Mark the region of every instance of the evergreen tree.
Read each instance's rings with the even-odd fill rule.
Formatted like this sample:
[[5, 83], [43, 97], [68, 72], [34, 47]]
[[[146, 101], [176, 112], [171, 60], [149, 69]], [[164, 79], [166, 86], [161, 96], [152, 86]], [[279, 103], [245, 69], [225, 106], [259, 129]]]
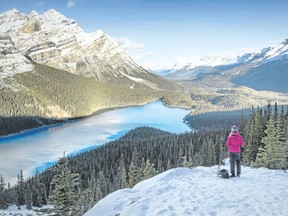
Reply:
[[127, 186], [127, 174], [125, 166], [124, 156], [125, 155], [121, 154], [118, 170], [117, 179], [117, 189], [122, 188], [128, 187]]
[[132, 188], [138, 181], [138, 170], [134, 163], [134, 162], [132, 159], [130, 166], [129, 165], [128, 180], [129, 178], [128, 182], [129, 180], [128, 186]]
[[239, 128], [238, 126], [239, 131], [243, 131], [244, 132], [245, 131], [246, 119], [245, 119], [243, 111], [242, 110], [240, 119]]
[[279, 129], [280, 141], [286, 143], [287, 139], [286, 135], [287, 125], [285, 119], [284, 108], [282, 105], [280, 114], [279, 119]]
[[74, 206], [76, 205], [79, 199], [79, 197], [77, 193], [77, 190], [75, 190], [79, 184], [79, 175], [77, 174], [71, 173], [68, 166], [68, 160], [66, 157], [62, 157], [56, 165], [54, 172], [56, 173], [51, 183], [51, 185], [53, 189], [53, 195], [51, 198], [54, 205], [54, 210], [56, 215], [59, 216], [70, 216], [75, 215], [73, 211]]
[[17, 203], [16, 203], [18, 207], [19, 211], [20, 210], [20, 206], [25, 204], [25, 194], [24, 181], [23, 172], [24, 171], [20, 170], [20, 174], [18, 174], [17, 187]]
[[36, 173], [34, 180], [33, 178], [32, 189], [32, 205], [36, 207], [42, 207], [42, 206], [47, 204], [47, 198], [45, 186], [43, 182], [41, 182], [40, 178], [38, 173]]
[[98, 174], [96, 180], [97, 178], [96, 185], [97, 185], [96, 190], [96, 201], [100, 200], [103, 197], [107, 195], [109, 190], [108, 188], [107, 181], [104, 175], [104, 172], [101, 170]]
[[3, 177], [2, 176], [1, 174], [0, 176], [0, 209], [6, 209], [8, 207], [7, 198], [7, 194], [5, 192], [5, 188], [6, 184]]
[[245, 148], [243, 152], [242, 153], [243, 160], [245, 164], [250, 165], [255, 159], [254, 155], [254, 151], [256, 151], [256, 154], [257, 156], [258, 148], [255, 148], [255, 144], [254, 146], [255, 141], [254, 132], [253, 134], [254, 128], [254, 120], [251, 118], [249, 118], [249, 119], [246, 131], [247, 131], [245, 138], [244, 137], [245, 143]]
[[86, 189], [81, 195], [79, 203], [80, 205], [81, 212], [78, 212], [82, 215], [94, 206], [94, 203], [92, 198], [91, 200], [92, 192], [90, 189]]
[[284, 142], [281, 142], [279, 138], [280, 138], [279, 134], [278, 129], [275, 125], [276, 124], [273, 116], [271, 116], [267, 125], [267, 129], [265, 131], [266, 136], [264, 137], [263, 137], [262, 141], [264, 145], [264, 147], [259, 149], [259, 152], [257, 156], [257, 161], [259, 165], [274, 169], [284, 168], [285, 164], [285, 156], [286, 158], [285, 149], [283, 143]]
[[6, 191], [5, 191], [7, 203], [8, 205], [15, 204], [16, 202], [16, 194], [15, 187], [13, 188], [11, 188], [10, 183], [8, 183], [8, 187]]
[[152, 162], [151, 164], [149, 158], [146, 162], [145, 169], [144, 167], [143, 174], [143, 180], [153, 177], [155, 175], [156, 171], [154, 167], [154, 165]]
[[176, 167], [182, 166], [181, 165], [182, 163], [184, 158], [183, 157], [183, 150], [180, 145], [179, 149], [176, 163]]
[[188, 160], [188, 164], [187, 166], [191, 168], [195, 166], [195, 157], [194, 159], [195, 151], [194, 146], [192, 142], [193, 141], [191, 141], [188, 147], [188, 156], [187, 154]]
[[31, 210], [32, 208], [32, 193], [31, 188], [29, 183], [27, 184], [26, 185], [26, 190], [25, 197], [26, 209]]
[[245, 147], [243, 151], [243, 160], [245, 164], [250, 165], [255, 162], [257, 156], [258, 150], [258, 149], [262, 147], [262, 139], [264, 135], [264, 128], [263, 124], [265, 124], [263, 117], [262, 109], [258, 107], [256, 111], [254, 109], [252, 115], [249, 117], [244, 138], [246, 146]]

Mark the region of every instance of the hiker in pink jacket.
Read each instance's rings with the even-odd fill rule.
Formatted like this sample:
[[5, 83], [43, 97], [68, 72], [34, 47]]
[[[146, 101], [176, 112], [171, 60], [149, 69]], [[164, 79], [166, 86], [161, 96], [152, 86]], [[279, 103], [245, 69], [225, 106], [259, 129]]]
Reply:
[[228, 148], [229, 155], [230, 169], [231, 176], [229, 177], [235, 177], [235, 163], [236, 161], [237, 174], [238, 178], [240, 176], [241, 172], [240, 155], [241, 151], [241, 146], [242, 148], [245, 144], [245, 143], [242, 137], [238, 131], [238, 129], [236, 125], [233, 125], [231, 128], [231, 132], [227, 140], [226, 145]]

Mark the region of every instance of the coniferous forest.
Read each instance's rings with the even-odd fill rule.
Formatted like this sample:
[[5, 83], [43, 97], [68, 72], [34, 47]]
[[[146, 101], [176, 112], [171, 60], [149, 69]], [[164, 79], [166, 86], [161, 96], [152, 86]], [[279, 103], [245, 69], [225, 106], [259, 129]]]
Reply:
[[[227, 158], [227, 150], [220, 145], [225, 146], [225, 141], [230, 132], [231, 122], [227, 121], [226, 127], [223, 122], [219, 128], [215, 129], [215, 120], [213, 117], [211, 127], [207, 129], [207, 120], [205, 120], [205, 130], [175, 134], [148, 127], [142, 127], [134, 129], [122, 137], [92, 150], [69, 157], [63, 156], [56, 165], [25, 180], [22, 171], [19, 172], [17, 185], [11, 187], [5, 181], [5, 177], [1, 175], [0, 182], [0, 208], [4, 209], [13, 203], [19, 206], [26, 204], [27, 210], [33, 206], [39, 207], [48, 214], [55, 215], [81, 215], [92, 207], [98, 201], [110, 193], [121, 188], [132, 187], [139, 182], [169, 169], [183, 166], [192, 168], [196, 166], [212, 166], [218, 164], [220, 152]], [[246, 144], [242, 152], [242, 161], [244, 165], [254, 167], [262, 166], [272, 169], [288, 169], [288, 114], [287, 107], [268, 104], [265, 108], [258, 107], [251, 110], [249, 115], [239, 115], [233, 123], [237, 124]], [[48, 204], [53, 204], [53, 208], [44, 208]]]

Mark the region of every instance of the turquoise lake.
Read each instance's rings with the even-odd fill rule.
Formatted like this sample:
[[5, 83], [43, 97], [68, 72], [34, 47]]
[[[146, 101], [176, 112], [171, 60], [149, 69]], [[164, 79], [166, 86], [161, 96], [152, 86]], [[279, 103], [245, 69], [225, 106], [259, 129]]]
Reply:
[[82, 152], [116, 139], [120, 137], [130, 130], [142, 126], [148, 126], [158, 128], [170, 132], [179, 133], [192, 130], [183, 122], [183, 118], [188, 114], [188, 110], [177, 108], [170, 108], [164, 105], [159, 100], [146, 105], [117, 109], [106, 112], [79, 120], [52, 126], [47, 126], [10, 136], [0, 138], [0, 174], [3, 175], [5, 182], [15, 183], [19, 172], [22, 168], [24, 174], [24, 178], [27, 178], [35, 173], [36, 170], [40, 171], [54, 163], [63, 155], [63, 151], [67, 155]]

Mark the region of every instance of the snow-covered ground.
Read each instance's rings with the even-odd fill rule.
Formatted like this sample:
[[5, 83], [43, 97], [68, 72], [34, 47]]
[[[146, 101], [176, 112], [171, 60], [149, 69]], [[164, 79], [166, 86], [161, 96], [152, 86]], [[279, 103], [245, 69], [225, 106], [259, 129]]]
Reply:
[[[16, 205], [13, 205], [8, 207], [8, 209], [4, 210], [2, 210], [0, 208], [0, 216], [39, 216], [39, 215], [43, 216], [47, 216], [51, 215], [51, 214], [40, 212], [41, 208], [33, 207], [33, 209], [32, 210], [28, 210], [26, 209], [26, 205], [20, 206], [20, 210]], [[42, 207], [46, 209], [52, 208], [52, 206], [50, 205]], [[42, 210], [43, 212], [43, 209]]]
[[118, 190], [101, 200], [90, 210], [83, 216], [94, 216], [98, 215], [105, 216], [173, 216], [209, 215], [213, 216], [220, 215], [241, 215], [245, 216], [250, 215], [273, 216], [288, 215], [288, 174], [281, 170], [271, 170], [264, 168], [253, 169], [248, 167], [242, 167], [242, 176], [228, 179], [221, 179], [216, 176], [217, 170], [217, 166], [212, 167], [198, 167], [193, 169], [185, 168], [178, 168], [169, 170], [150, 179], [138, 183], [134, 188]]
[[[212, 167], [178, 168], [169, 170], [152, 178], [146, 180], [139, 183], [133, 188], [122, 189], [110, 194], [101, 200], [89, 211], [83, 216], [192, 216], [196, 215], [211, 216], [225, 216], [229, 215], [246, 216], [252, 216], [256, 215], [263, 216], [288, 216], [288, 174], [281, 170], [271, 170], [264, 168], [253, 169], [248, 167], [242, 167], [242, 176], [228, 179], [221, 179], [216, 176], [217, 170], [217, 166]], [[24, 209], [20, 210], [12, 206], [8, 210], [0, 211], [0, 216], [9, 215], [37, 215], [36, 211], [29, 211]], [[223, 168], [229, 169], [227, 165]]]

